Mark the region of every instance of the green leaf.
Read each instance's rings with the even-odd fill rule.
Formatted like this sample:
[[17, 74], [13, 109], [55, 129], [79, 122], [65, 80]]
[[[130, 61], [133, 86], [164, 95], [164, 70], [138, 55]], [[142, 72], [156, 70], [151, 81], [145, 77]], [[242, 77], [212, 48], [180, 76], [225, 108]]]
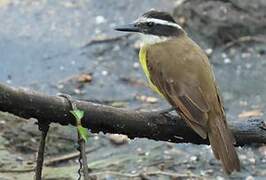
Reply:
[[79, 125], [80, 121], [84, 116], [84, 111], [77, 109], [74, 110], [69, 112], [75, 117], [75, 118], [78, 122]]
[[88, 141], [89, 136], [88, 132], [86, 128], [82, 127], [81, 122], [81, 120], [84, 116], [84, 111], [77, 109], [74, 110], [69, 112], [75, 117], [78, 131], [80, 137], [86, 142]]
[[86, 142], [88, 141], [89, 137], [89, 135], [87, 129], [83, 127], [80, 125], [78, 127], [77, 125], [78, 131], [78, 132], [81, 138]]

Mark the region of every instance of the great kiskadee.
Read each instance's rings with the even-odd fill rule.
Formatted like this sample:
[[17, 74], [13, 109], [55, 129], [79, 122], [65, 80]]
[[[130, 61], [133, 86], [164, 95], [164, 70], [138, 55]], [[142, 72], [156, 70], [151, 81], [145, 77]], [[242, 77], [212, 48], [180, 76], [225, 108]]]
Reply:
[[225, 172], [229, 174], [235, 170], [240, 171], [240, 163], [234, 145], [235, 140], [227, 125], [225, 114], [212, 69], [207, 57], [204, 52], [194, 41], [189, 38], [183, 28], [177, 24], [171, 15], [165, 12], [152, 10], [144, 14], [131, 24], [125, 26], [117, 27], [117, 31], [138, 32], [144, 34], [147, 38], [140, 50], [139, 57], [140, 63], [148, 79], [151, 88], [165, 98], [177, 111], [191, 128], [200, 136], [205, 139], [208, 138], [213, 151], [216, 158], [221, 160]]

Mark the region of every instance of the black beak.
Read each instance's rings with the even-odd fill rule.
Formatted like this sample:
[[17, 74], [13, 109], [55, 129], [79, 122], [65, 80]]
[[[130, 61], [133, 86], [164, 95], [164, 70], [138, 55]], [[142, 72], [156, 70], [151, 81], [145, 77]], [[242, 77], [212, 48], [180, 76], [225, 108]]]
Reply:
[[115, 30], [119, 31], [134, 32], [140, 32], [140, 31], [136, 24], [129, 24], [127, 25], [126, 25], [115, 27]]

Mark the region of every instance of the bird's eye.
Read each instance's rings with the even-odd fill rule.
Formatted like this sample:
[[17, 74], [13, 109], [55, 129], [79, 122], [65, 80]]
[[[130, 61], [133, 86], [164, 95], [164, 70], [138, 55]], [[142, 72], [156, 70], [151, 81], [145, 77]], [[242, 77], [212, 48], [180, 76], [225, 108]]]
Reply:
[[147, 22], [147, 26], [149, 27], [153, 27], [154, 26], [154, 22]]

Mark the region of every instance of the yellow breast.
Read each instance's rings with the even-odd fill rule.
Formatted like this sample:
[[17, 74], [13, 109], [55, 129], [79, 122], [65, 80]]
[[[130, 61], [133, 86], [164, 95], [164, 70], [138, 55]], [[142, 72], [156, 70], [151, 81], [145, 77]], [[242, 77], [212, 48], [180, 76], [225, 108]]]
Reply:
[[150, 78], [150, 74], [147, 66], [147, 49], [144, 45], [140, 50], [139, 55], [139, 60], [143, 70], [148, 80], [149, 85], [151, 89], [163, 97], [164, 97], [157, 87], [153, 84]]

